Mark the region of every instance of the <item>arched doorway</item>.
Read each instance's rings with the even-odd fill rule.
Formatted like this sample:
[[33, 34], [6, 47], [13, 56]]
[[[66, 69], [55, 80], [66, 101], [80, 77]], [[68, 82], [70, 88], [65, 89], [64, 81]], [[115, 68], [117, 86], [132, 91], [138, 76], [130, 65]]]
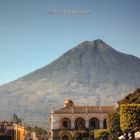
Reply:
[[93, 130], [94, 129], [99, 129], [100, 125], [99, 119], [94, 117], [90, 119], [89, 122], [89, 128]]
[[72, 135], [68, 132], [63, 132], [59, 134], [59, 140], [72, 140]]
[[75, 129], [78, 130], [84, 130], [86, 128], [85, 125], [85, 120], [82, 118], [77, 118], [75, 121]]
[[62, 138], [62, 140], [69, 140], [69, 137], [66, 135], [65, 134]]
[[106, 117], [103, 121], [103, 128], [107, 129], [105, 128], [107, 128], [106, 119]]
[[63, 129], [70, 129], [71, 127], [71, 122], [69, 118], [63, 118], [60, 122], [60, 128]]

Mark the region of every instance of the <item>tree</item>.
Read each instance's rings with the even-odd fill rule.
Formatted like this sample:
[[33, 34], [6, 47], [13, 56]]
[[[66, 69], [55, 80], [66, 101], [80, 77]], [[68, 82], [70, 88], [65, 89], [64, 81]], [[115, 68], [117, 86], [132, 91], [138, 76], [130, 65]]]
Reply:
[[107, 129], [109, 133], [112, 138], [112, 139], [116, 139], [118, 136], [119, 132], [121, 132], [120, 125], [120, 117], [119, 113], [115, 112], [113, 113], [108, 113], [106, 117], [107, 127]]
[[118, 104], [124, 104], [129, 103], [130, 104], [131, 103], [140, 104], [140, 88], [138, 88], [132, 93], [131, 93], [128, 95], [123, 99], [118, 102]]
[[134, 138], [134, 132], [138, 131], [139, 129], [140, 131], [140, 104], [124, 104], [120, 105], [120, 126], [122, 131], [126, 133], [126, 138], [129, 131], [130, 132], [133, 140]]
[[97, 139], [103, 139], [103, 140], [107, 139], [108, 133], [107, 129], [95, 129], [94, 132], [94, 138]]
[[33, 129], [32, 127], [30, 131], [34, 131], [35, 132], [37, 137], [42, 140], [44, 140], [48, 139], [48, 133], [45, 129], [38, 127], [34, 127]]
[[35, 128], [31, 128], [36, 132], [37, 135], [47, 135], [47, 131], [45, 129], [37, 127], [33, 127]]
[[22, 120], [15, 114], [13, 114], [11, 120], [12, 123], [17, 124], [21, 124], [22, 122]]

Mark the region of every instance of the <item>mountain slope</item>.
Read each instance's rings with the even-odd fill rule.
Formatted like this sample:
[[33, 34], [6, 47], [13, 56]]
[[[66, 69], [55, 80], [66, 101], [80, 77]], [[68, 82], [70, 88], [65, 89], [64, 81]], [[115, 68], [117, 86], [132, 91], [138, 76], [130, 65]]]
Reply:
[[59, 58], [50, 64], [19, 79], [8, 84], [4, 85], [0, 87], [0, 93], [1, 97], [0, 106], [1, 106], [0, 113], [2, 117], [8, 116], [10, 114], [15, 113], [19, 114], [26, 120], [35, 123], [46, 121], [48, 117], [49, 111], [52, 106], [58, 106], [62, 105], [65, 98], [69, 98], [77, 102], [75, 103], [87, 104], [87, 103], [92, 105], [99, 104], [105, 105], [114, 104], [118, 100], [124, 97], [128, 93], [138, 87], [140, 87], [140, 59], [131, 55], [127, 55], [119, 52], [115, 50], [100, 39], [93, 41], [86, 41], [80, 44], [76, 47], [70, 50], [63, 55]]

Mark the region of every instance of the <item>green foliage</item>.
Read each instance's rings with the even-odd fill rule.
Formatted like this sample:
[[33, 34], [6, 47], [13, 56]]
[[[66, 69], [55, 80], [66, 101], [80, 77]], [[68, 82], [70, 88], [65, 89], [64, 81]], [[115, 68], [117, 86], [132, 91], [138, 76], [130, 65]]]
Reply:
[[120, 107], [120, 126], [122, 130], [122, 131], [126, 132], [131, 131], [129, 132], [140, 130], [140, 104], [122, 104]]
[[107, 129], [95, 129], [94, 132], [94, 137], [95, 139], [104, 138], [108, 135], [108, 133]]
[[78, 136], [79, 134], [83, 134], [82, 135], [86, 133], [86, 131], [84, 130], [75, 130], [74, 132], [73, 130], [72, 136], [73, 138]]
[[137, 89], [132, 93], [126, 96], [125, 98], [118, 102], [118, 104], [124, 104], [129, 103], [130, 104], [131, 103], [140, 104], [140, 88]]
[[11, 119], [11, 123], [17, 124], [21, 124], [22, 122], [20, 118], [15, 114], [13, 114]]
[[38, 135], [47, 135], [47, 131], [45, 129], [37, 127], [34, 127], [33, 129], [36, 133]]
[[89, 136], [93, 136], [94, 134], [94, 130], [92, 130], [89, 132]]
[[120, 128], [120, 117], [119, 113], [115, 112], [113, 113], [108, 113], [106, 117], [107, 127], [108, 132], [112, 135], [110, 136], [114, 138], [118, 136], [116, 135], [119, 133], [116, 133], [121, 131]]
[[28, 126], [27, 128], [26, 126], [26, 130], [29, 132], [29, 135], [32, 135], [30, 134], [31, 132], [35, 132], [37, 137], [38, 137], [39, 140], [46, 140], [48, 136], [48, 134], [46, 130], [42, 128], [38, 127], [32, 127]]

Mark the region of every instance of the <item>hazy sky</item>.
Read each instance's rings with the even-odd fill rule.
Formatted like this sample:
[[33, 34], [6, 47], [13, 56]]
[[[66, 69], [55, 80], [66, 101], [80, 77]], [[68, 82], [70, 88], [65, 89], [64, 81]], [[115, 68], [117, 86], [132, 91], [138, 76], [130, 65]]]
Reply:
[[[140, 0], [0, 0], [0, 84], [3, 84], [20, 77], [48, 64], [60, 56], [65, 52], [71, 48], [75, 46], [81, 42], [87, 40], [102, 39], [114, 48], [119, 51], [130, 54], [140, 57]], [[88, 14], [76, 14], [68, 13], [68, 9], [69, 11], [76, 10], [86, 10], [91, 12]], [[57, 14], [57, 15], [48, 13], [53, 10], [65, 10], [67, 13]]]

